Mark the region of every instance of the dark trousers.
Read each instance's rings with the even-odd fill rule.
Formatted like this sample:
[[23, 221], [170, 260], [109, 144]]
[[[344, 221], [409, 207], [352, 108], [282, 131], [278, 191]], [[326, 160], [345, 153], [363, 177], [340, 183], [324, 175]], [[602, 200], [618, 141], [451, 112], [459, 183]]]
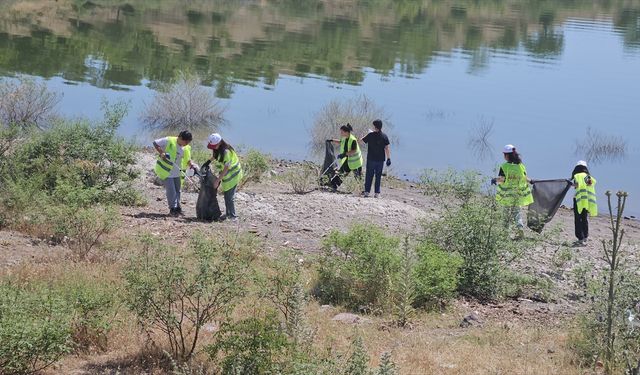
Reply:
[[370, 193], [374, 176], [375, 178], [375, 193], [379, 194], [381, 189], [381, 182], [382, 174], [384, 166], [384, 161], [378, 161], [368, 160], [366, 165], [365, 184], [365, 192]]
[[575, 230], [575, 234], [578, 240], [583, 240], [588, 238], [589, 234], [588, 211], [584, 209], [581, 213], [578, 212], [577, 203], [574, 198], [574, 212]]
[[[338, 171], [339, 175], [344, 176], [348, 175], [351, 171], [349, 167], [347, 162], [344, 162]], [[343, 180], [334, 178], [331, 181], [332, 187], [337, 190], [338, 186], [343, 182], [341, 181]], [[362, 167], [353, 170], [355, 178], [361, 178], [362, 174]]]

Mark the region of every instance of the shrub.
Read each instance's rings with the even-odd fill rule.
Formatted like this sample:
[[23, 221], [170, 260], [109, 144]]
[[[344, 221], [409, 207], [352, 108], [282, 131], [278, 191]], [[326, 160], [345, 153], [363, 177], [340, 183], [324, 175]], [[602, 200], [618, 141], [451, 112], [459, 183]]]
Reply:
[[379, 311], [389, 307], [389, 302], [392, 292], [392, 286], [400, 266], [400, 256], [397, 249], [399, 242], [397, 238], [386, 236], [380, 229], [369, 226], [356, 225], [345, 234], [333, 231], [323, 243], [323, 255], [321, 256], [317, 282], [315, 288], [315, 293], [319, 299], [325, 303], [343, 304], [350, 308], [366, 308]]
[[259, 183], [263, 175], [269, 171], [269, 158], [264, 154], [256, 150], [251, 150], [242, 157], [243, 178], [240, 187], [241, 188], [250, 182], [253, 183]]
[[420, 178], [422, 188], [427, 195], [433, 196], [439, 199], [446, 209], [457, 204], [466, 202], [477, 196], [481, 193], [481, 188], [485, 179], [482, 175], [474, 171], [469, 171], [459, 172], [451, 168], [444, 171], [440, 171], [433, 169], [428, 169], [423, 172]]
[[24, 128], [28, 128], [34, 126], [42, 128], [50, 123], [55, 114], [55, 108], [60, 102], [62, 95], [58, 93], [50, 91], [45, 82], [37, 82], [31, 78], [20, 77], [17, 81], [13, 80], [5, 79], [0, 82], [0, 125], [7, 125], [12, 124]]
[[417, 306], [429, 306], [435, 304], [440, 304], [445, 301], [454, 297], [458, 286], [459, 270], [463, 263], [463, 259], [459, 255], [446, 252], [434, 245], [429, 243], [422, 243], [416, 248], [417, 260], [413, 275], [416, 293], [414, 303]]
[[286, 332], [280, 328], [280, 323], [272, 313], [262, 317], [251, 317], [232, 324], [227, 324], [222, 327], [216, 343], [207, 347], [206, 350], [211, 358], [219, 361], [222, 373], [227, 374], [281, 374], [289, 362], [287, 355], [290, 345]]
[[72, 333], [71, 322], [64, 300], [50, 292], [45, 288], [33, 290], [25, 290], [3, 282], [0, 286], [0, 368], [3, 374], [29, 374], [37, 372], [50, 366], [72, 350], [71, 333]]
[[127, 303], [132, 312], [137, 316], [143, 328], [152, 336], [154, 330], [159, 330], [166, 338], [172, 357], [180, 361], [187, 361], [191, 357], [196, 349], [201, 328], [214, 319], [223, 319], [233, 308], [235, 304], [245, 291], [246, 278], [251, 257], [247, 250], [237, 242], [211, 240], [202, 238], [195, 238], [190, 244], [187, 253], [181, 253], [148, 237], [144, 239], [145, 249], [139, 256], [132, 258], [124, 273], [128, 292]]
[[302, 163], [304, 164], [297, 165], [293, 167], [287, 172], [284, 175], [285, 182], [291, 186], [293, 192], [297, 194], [304, 194], [308, 193], [317, 187], [319, 171], [315, 165], [308, 163]]
[[398, 275], [394, 283], [394, 309], [395, 322], [398, 326], [403, 327], [407, 326], [414, 315], [415, 311], [413, 305], [416, 298], [416, 284], [414, 280], [415, 266], [415, 255], [413, 249], [410, 248], [408, 238], [406, 238], [404, 242], [400, 267]]
[[369, 360], [369, 356], [364, 345], [361, 335], [356, 335], [352, 341], [352, 351], [346, 363], [344, 375], [371, 375], [372, 373], [368, 366]]
[[174, 80], [168, 84], [160, 87], [151, 103], [146, 104], [141, 117], [142, 122], [150, 129], [169, 130], [176, 130], [200, 128], [216, 129], [226, 122], [224, 115], [225, 109], [210, 89], [203, 87], [201, 77], [181, 71]]
[[71, 251], [74, 260], [85, 260], [88, 256], [94, 247], [98, 245], [103, 237], [107, 235], [117, 228], [120, 220], [116, 211], [110, 207], [97, 207], [93, 208], [83, 208], [76, 210], [71, 209], [67, 210], [67, 215], [58, 215], [57, 232], [58, 236], [66, 236], [70, 237], [69, 247]]
[[504, 219], [501, 212], [497, 208], [494, 200], [488, 197], [476, 197], [459, 207], [446, 211], [442, 219], [426, 225], [426, 242], [437, 246], [442, 249], [458, 254], [462, 259], [462, 264], [460, 270], [459, 291], [463, 294], [485, 300], [498, 297], [501, 285], [501, 273], [505, 257], [514, 243], [509, 237], [509, 230], [503, 225]]
[[381, 355], [379, 367], [375, 375], [397, 375], [398, 373], [395, 363], [392, 360], [390, 352], [385, 352]]

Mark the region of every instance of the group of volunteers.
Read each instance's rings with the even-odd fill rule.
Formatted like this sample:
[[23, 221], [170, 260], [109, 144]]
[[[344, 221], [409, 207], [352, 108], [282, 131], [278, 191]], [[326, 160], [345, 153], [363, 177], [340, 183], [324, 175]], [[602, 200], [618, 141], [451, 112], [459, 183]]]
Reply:
[[[524, 234], [524, 224], [521, 213], [521, 208], [531, 205], [534, 201], [530, 184], [535, 183], [528, 177], [526, 169], [519, 154], [514, 145], [506, 145], [503, 150], [505, 163], [501, 165], [498, 177], [493, 179], [491, 183], [497, 186], [496, 201], [507, 209], [509, 220], [515, 224], [518, 230], [517, 237], [521, 238]], [[598, 211], [595, 188], [596, 180], [590, 173], [586, 161], [581, 160], [576, 163], [569, 180], [575, 189], [575, 194], [573, 199], [574, 211], [575, 235], [577, 239], [573, 246], [586, 246], [589, 234], [588, 216], [598, 216]]]
[[[379, 198], [383, 168], [391, 166], [389, 137], [382, 131], [383, 125], [381, 119], [372, 122], [374, 129], [362, 138], [358, 138], [354, 135], [352, 126], [347, 124], [340, 127], [340, 139], [326, 140], [339, 145], [339, 153], [337, 157], [339, 164], [338, 173], [343, 176], [353, 172], [357, 178], [361, 178], [364, 163], [360, 143], [367, 144], [367, 158], [363, 197], [369, 197], [375, 178], [374, 197]], [[159, 155], [155, 167], [156, 174], [164, 182], [170, 214], [175, 216], [182, 215], [180, 200], [181, 187], [189, 170], [197, 174], [200, 167], [191, 160], [191, 148], [192, 134], [185, 130], [176, 137], [168, 137], [157, 139], [152, 143]], [[531, 205], [534, 201], [530, 185], [534, 182], [528, 177], [526, 169], [519, 154], [513, 145], [506, 145], [503, 150], [505, 162], [500, 167], [498, 177], [493, 179], [490, 183], [497, 185], [496, 201], [507, 209], [508, 224], [513, 222], [518, 230], [517, 237], [524, 236], [524, 224], [521, 213], [521, 208]], [[207, 149], [212, 150], [212, 156], [202, 167], [213, 165], [219, 174], [214, 187], [223, 191], [226, 212], [222, 219], [237, 220], [234, 201], [235, 193], [243, 175], [240, 160], [234, 148], [224, 140], [220, 134], [214, 133], [208, 137]], [[596, 180], [590, 173], [586, 161], [579, 161], [572, 172], [570, 180], [575, 189], [574, 206], [576, 246], [584, 246], [587, 242], [589, 234], [588, 216], [598, 216], [595, 190]], [[337, 189], [337, 184], [332, 182], [333, 188]]]
[[[353, 130], [352, 126], [348, 124], [340, 127], [341, 140], [329, 140], [340, 145], [340, 153], [337, 158], [340, 164], [339, 172], [345, 175], [353, 171], [357, 178], [361, 178], [363, 161], [359, 143], [368, 144], [365, 185], [362, 197], [369, 197], [374, 179], [375, 183], [374, 195], [377, 199], [380, 194], [383, 166], [391, 166], [389, 139], [382, 131], [383, 124], [381, 120], [376, 120], [372, 123], [375, 130], [371, 130], [367, 135], [359, 139], [352, 134]], [[152, 142], [158, 156], [155, 167], [155, 173], [165, 186], [167, 202], [172, 216], [184, 215], [181, 206], [181, 188], [187, 175], [199, 174], [200, 167], [191, 160], [191, 144], [193, 137], [189, 131], [183, 130], [177, 137], [171, 136], [158, 139]], [[233, 221], [237, 220], [235, 208], [235, 193], [243, 175], [240, 159], [232, 146], [224, 140], [220, 134], [214, 133], [208, 137], [207, 149], [212, 150], [212, 156], [202, 167], [208, 167], [212, 164], [219, 174], [214, 187], [223, 191], [226, 213], [220, 220], [227, 219]]]
[[[159, 155], [155, 167], [155, 173], [164, 183], [170, 215], [175, 216], [183, 215], [180, 196], [181, 187], [189, 170], [193, 173], [199, 173], [200, 167], [191, 160], [191, 148], [190, 144], [193, 139], [192, 133], [184, 129], [177, 137], [166, 137], [154, 140], [153, 145]], [[208, 137], [207, 149], [212, 150], [212, 156], [202, 167], [209, 167], [212, 162], [218, 174], [214, 187], [223, 191], [226, 212], [224, 218], [233, 221], [237, 220], [235, 208], [235, 193], [243, 175], [239, 157], [233, 147], [224, 140], [220, 134], [214, 133]]]

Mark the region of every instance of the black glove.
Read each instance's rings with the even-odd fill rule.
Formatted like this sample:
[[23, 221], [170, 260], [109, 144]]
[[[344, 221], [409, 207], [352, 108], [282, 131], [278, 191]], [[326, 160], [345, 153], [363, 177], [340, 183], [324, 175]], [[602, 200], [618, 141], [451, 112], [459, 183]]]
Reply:
[[336, 157], [339, 159], [342, 159], [346, 157], [346, 154], [342, 153], [344, 154], [340, 154]]
[[386, 160], [386, 165], [388, 168], [391, 164], [391, 162], [390, 158]]
[[491, 185], [497, 185], [497, 178], [493, 178], [492, 180], [491, 178]]
[[333, 143], [333, 139], [327, 139], [326, 142], [330, 142]]

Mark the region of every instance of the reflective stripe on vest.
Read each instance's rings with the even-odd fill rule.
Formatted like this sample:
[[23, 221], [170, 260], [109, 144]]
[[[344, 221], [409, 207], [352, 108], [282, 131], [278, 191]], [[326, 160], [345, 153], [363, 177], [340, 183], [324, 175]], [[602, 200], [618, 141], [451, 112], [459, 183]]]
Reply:
[[354, 155], [349, 155], [345, 158], [340, 161], [340, 166], [346, 161], [348, 166], [350, 170], [355, 170], [362, 167], [363, 163], [362, 154], [359, 145], [355, 136], [351, 135], [350, 134], [349, 138], [345, 138], [341, 139], [340, 146], [340, 153], [346, 153], [351, 151], [355, 141], [356, 149]]
[[[163, 180], [167, 179], [174, 167], [174, 162], [177, 157], [177, 150], [178, 146], [177, 141], [177, 137], [167, 137], [167, 144], [164, 151], [169, 154], [169, 160], [165, 160], [160, 157], [158, 157], [154, 171], [159, 178]], [[183, 154], [181, 162], [181, 172], [186, 172], [191, 158], [191, 152], [190, 154], [191, 147], [188, 145], [183, 147]], [[184, 181], [184, 173], [180, 174], [182, 184]]]
[[[579, 173], [574, 176], [574, 180], [577, 185], [575, 195], [575, 202], [578, 213], [582, 213], [586, 209], [590, 216], [597, 216], [598, 214], [597, 197], [595, 189], [596, 179], [586, 173]], [[591, 186], [586, 182], [590, 179], [591, 181]]]
[[232, 150], [227, 150], [223, 159], [223, 163], [217, 162], [217, 168], [221, 173], [224, 169], [226, 163], [230, 164], [229, 168], [226, 175], [222, 178], [221, 188], [223, 192], [229, 191], [230, 190], [237, 186], [243, 177], [241, 165], [238, 156], [236, 152]]
[[504, 163], [501, 168], [504, 173], [505, 181], [498, 185], [496, 197], [497, 202], [508, 207], [518, 207], [527, 206], [533, 203], [533, 198], [529, 184], [526, 177], [526, 169], [523, 164]]

